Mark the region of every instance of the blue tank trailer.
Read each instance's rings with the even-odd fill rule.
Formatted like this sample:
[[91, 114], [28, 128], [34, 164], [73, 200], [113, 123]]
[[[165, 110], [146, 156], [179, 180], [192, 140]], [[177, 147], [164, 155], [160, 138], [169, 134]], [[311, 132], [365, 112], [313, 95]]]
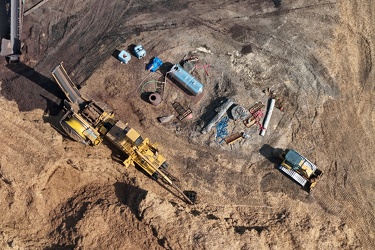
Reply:
[[201, 83], [184, 69], [180, 64], [175, 64], [168, 73], [169, 73], [170, 78], [172, 78], [175, 80], [190, 92], [192, 95], [197, 96], [203, 92], [203, 84]]

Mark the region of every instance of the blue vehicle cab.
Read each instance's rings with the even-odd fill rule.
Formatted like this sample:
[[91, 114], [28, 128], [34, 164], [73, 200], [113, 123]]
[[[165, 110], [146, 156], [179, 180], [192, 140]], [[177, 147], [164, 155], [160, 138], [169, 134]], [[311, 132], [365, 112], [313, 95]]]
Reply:
[[136, 45], [134, 48], [134, 53], [137, 58], [140, 59], [146, 56], [146, 50], [141, 46], [143, 45]]
[[125, 63], [126, 64], [130, 61], [131, 57], [131, 55], [127, 52], [124, 50], [122, 50], [118, 55], [118, 59], [119, 59], [121, 63]]
[[158, 57], [154, 57], [150, 62], [150, 63], [146, 65], [146, 69], [152, 72], [156, 72], [163, 63]]

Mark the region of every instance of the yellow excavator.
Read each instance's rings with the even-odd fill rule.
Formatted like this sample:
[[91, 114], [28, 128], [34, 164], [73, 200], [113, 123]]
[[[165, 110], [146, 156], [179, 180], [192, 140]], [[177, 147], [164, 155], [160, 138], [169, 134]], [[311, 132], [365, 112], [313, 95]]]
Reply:
[[137, 165], [155, 180], [159, 178], [172, 187], [190, 204], [194, 204], [196, 200], [196, 192], [192, 191], [183, 191], [174, 183], [177, 179], [167, 171], [168, 165], [165, 158], [160, 154], [156, 143], [151, 144], [148, 138], [144, 138], [134, 129], [128, 126], [128, 124], [116, 119], [113, 110], [106, 105], [102, 104], [82, 95], [76, 86], [72, 81], [61, 63], [52, 70], [52, 75], [66, 96], [64, 101], [64, 105], [66, 112], [60, 121], [60, 124], [64, 130], [71, 138], [84, 144], [93, 146], [98, 145], [105, 139], [107, 139], [121, 150], [128, 158], [122, 163], [127, 167]]

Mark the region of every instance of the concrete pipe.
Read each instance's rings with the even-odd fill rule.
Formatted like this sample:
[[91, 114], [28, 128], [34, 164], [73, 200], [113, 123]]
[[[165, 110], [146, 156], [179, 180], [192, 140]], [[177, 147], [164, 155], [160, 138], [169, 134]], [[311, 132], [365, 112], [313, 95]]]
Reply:
[[155, 92], [156, 93], [152, 93], [149, 97], [149, 100], [151, 103], [152, 104], [155, 106], [159, 105], [161, 102], [161, 98], [160, 94]]

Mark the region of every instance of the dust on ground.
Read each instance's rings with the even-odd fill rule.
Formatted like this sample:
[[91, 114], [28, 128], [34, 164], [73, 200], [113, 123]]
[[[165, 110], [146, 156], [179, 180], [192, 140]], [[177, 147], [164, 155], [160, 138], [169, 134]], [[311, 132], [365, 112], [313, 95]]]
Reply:
[[[112, 1], [100, 3], [91, 0], [62, 2], [51, 0], [24, 18], [22, 64], [7, 66], [4, 59], [1, 68], [1, 127], [0, 196], [2, 216], [0, 236], [1, 249], [79, 249], [84, 248], [147, 249], [281, 249], [371, 249], [375, 242], [374, 195], [375, 186], [373, 160], [375, 122], [373, 96], [375, 72], [372, 67], [374, 32], [372, 28], [375, 8], [369, 1], [284, 1], [277, 7], [279, 1], [142, 1]], [[135, 168], [126, 169], [117, 159], [119, 152], [107, 143], [94, 147], [87, 147], [71, 140], [62, 133], [58, 123], [61, 114], [63, 94], [50, 76], [50, 71], [62, 61], [74, 81], [83, 93], [114, 108], [118, 118], [128, 123], [144, 136], [159, 142], [160, 150], [171, 165], [171, 172], [181, 180], [180, 187], [198, 192], [197, 204], [190, 206]], [[268, 97], [263, 91], [269, 88], [283, 99], [283, 111], [275, 109], [265, 136], [261, 137], [257, 126], [246, 128], [241, 122], [229, 120], [228, 133], [244, 132], [250, 135], [249, 139], [237, 142], [230, 146], [215, 142], [215, 129], [203, 135], [199, 132], [222, 99], [229, 98], [246, 109], [259, 100], [267, 104]], [[205, 85], [203, 97], [197, 102], [168, 81], [162, 103], [155, 108], [141, 98], [140, 86], [145, 80], [162, 80], [162, 74], [145, 72], [145, 65], [154, 55], [174, 65], [187, 55], [197, 56], [199, 66], [192, 74]], [[280, 149], [294, 148], [317, 164], [325, 173], [312, 192], [308, 193], [276, 170], [275, 152]], [[133, 44], [142, 44], [147, 50], [147, 57], [141, 60], [133, 57], [128, 65], [121, 65], [112, 54], [116, 50], [127, 49]], [[193, 119], [160, 124], [156, 118], [165, 115], [176, 114], [172, 106], [175, 100], [193, 111]], [[25, 10], [39, 1], [28, 1]], [[209, 64], [207, 72], [202, 67]]]

